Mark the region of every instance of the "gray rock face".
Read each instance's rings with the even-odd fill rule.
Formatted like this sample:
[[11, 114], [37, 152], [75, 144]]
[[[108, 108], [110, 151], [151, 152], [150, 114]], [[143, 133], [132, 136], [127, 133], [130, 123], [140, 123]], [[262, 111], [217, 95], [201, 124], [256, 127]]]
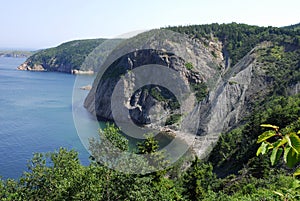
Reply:
[[[204, 157], [212, 148], [221, 133], [227, 131], [241, 123], [242, 118], [250, 112], [254, 103], [272, 90], [272, 81], [268, 79], [257, 60], [256, 48], [247, 54], [239, 63], [232, 67], [229, 66], [225, 68], [225, 60], [222, 55], [222, 43], [212, 42], [207, 48], [199, 41], [190, 39], [174, 41], [170, 40], [166, 40], [160, 41], [166, 49], [160, 50], [156, 48], [151, 49], [157, 38], [148, 40], [143, 50], [135, 50], [125, 55], [118, 57], [110, 66], [107, 71], [97, 77], [89, 94], [85, 101], [85, 107], [100, 120], [114, 120], [111, 110], [111, 100], [113, 91], [117, 83], [120, 79], [120, 75], [127, 73], [140, 66], [148, 64], [158, 64], [165, 68], [171, 68], [178, 72], [183, 80], [190, 86], [194, 83], [200, 83], [204, 82], [208, 85], [209, 95], [199, 103], [193, 104], [195, 100], [190, 99], [189, 111], [194, 114], [198, 114], [197, 125], [197, 136], [193, 146], [195, 153], [200, 157]], [[123, 103], [130, 112], [131, 119], [137, 124], [145, 125], [150, 124], [150, 126], [160, 129], [166, 129], [166, 124], [162, 124], [170, 115], [178, 113], [178, 109], [171, 108], [166, 101], [160, 101], [150, 93], [151, 88], [140, 89], [135, 92], [132, 97]], [[194, 138], [188, 133], [194, 128], [190, 128], [183, 132], [179, 132], [175, 124], [167, 127], [173, 130], [175, 134], [184, 138]], [[182, 123], [187, 129], [193, 120], [188, 117], [189, 113], [184, 119]], [[134, 87], [131, 82], [126, 83], [124, 80], [124, 94]], [[193, 65], [193, 69], [188, 69], [185, 64], [190, 61]], [[157, 76], [163, 80], [162, 76], [153, 74], [144, 76]], [[137, 39], [133, 39], [131, 44], [136, 44]], [[130, 78], [133, 80], [137, 79], [134, 75]], [[298, 90], [299, 86], [295, 86], [294, 91]], [[215, 51], [214, 57], [210, 52]], [[153, 87], [157, 90], [161, 90], [161, 88]], [[154, 114], [160, 114], [158, 117]]]
[[217, 87], [211, 91], [209, 97], [206, 102], [202, 102], [200, 105], [200, 115], [199, 136], [197, 137], [194, 149], [199, 157], [205, 156], [212, 148], [221, 133], [227, 131], [231, 128], [238, 125], [241, 120], [250, 110], [249, 105], [255, 101], [249, 98], [257, 93], [262, 89], [256, 86], [263, 81], [263, 78], [258, 75], [255, 71], [255, 54], [252, 52], [246, 56], [235, 66], [227, 71], [218, 81]]
[[[112, 75], [125, 73], [137, 67], [148, 64], [155, 64], [164, 66], [175, 70], [181, 74], [181, 78], [187, 82], [192, 83], [197, 83], [206, 82], [218, 78], [224, 68], [222, 53], [222, 44], [214, 42], [207, 48], [201, 41], [184, 37], [180, 34], [169, 31], [153, 30], [139, 35], [126, 41], [126, 43], [119, 45], [117, 49], [106, 59], [95, 80], [91, 91], [85, 101], [85, 106], [89, 111], [100, 119], [105, 120], [113, 120], [110, 108], [110, 100], [113, 88], [119, 79]], [[136, 98], [136, 102], [131, 104], [140, 103], [136, 108], [132, 110], [132, 115], [136, 117], [137, 122], [144, 123], [148, 121], [146, 117], [141, 119], [141, 115], [149, 114], [147, 109], [142, 111], [138, 108], [148, 108], [148, 104], [160, 105], [154, 100], [144, 91], [140, 91], [141, 98]], [[191, 63], [194, 69], [187, 69], [185, 63]], [[213, 50], [218, 56], [216, 57], [211, 54]], [[109, 69], [108, 72], [102, 72], [103, 69]], [[104, 81], [103, 77], [109, 79]], [[211, 81], [212, 85], [216, 82]], [[142, 103], [146, 101], [147, 104]], [[165, 79], [163, 77], [159, 79]]]
[[[188, 70], [185, 66], [185, 61], [181, 58], [170, 53], [159, 50], [146, 49], [148, 50], [138, 50], [125, 55], [113, 63], [103, 75], [97, 84], [94, 83], [92, 90], [89, 94], [85, 101], [85, 107], [96, 116], [100, 120], [107, 120], [111, 121], [114, 120], [111, 108], [111, 100], [114, 89], [122, 76], [127, 73], [131, 74], [131, 71], [137, 67], [143, 66], [151, 64], [159, 65], [163, 68], [169, 68], [178, 72], [187, 85], [190, 83], [199, 83], [203, 82], [199, 73]], [[132, 96], [128, 95], [129, 98], [125, 104], [129, 110], [132, 120], [137, 124], [155, 124], [156, 121], [156, 126], [160, 125], [171, 113], [178, 113], [178, 108], [170, 106], [176, 103], [175, 96], [165, 89], [161, 87], [153, 85], [149, 85], [135, 91]], [[124, 94], [128, 93], [135, 87], [133, 85], [135, 77], [134, 72], [131, 75], [130, 81], [123, 80], [123, 84], [125, 89]], [[164, 79], [164, 75], [156, 74], [155, 69], [150, 75], [144, 75], [147, 76], [152, 76], [156, 79]], [[161, 114], [158, 117], [157, 114]]]

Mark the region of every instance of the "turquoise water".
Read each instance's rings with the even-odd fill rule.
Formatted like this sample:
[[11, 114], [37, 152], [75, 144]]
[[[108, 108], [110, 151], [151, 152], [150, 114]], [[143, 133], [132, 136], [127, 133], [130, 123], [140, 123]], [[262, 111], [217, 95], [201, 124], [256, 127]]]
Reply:
[[[69, 149], [74, 149], [79, 152], [79, 157], [83, 165], [89, 164], [88, 158], [89, 154], [82, 144], [78, 135], [73, 121], [72, 110], [72, 97], [73, 87], [76, 76], [70, 74], [37, 72], [17, 71], [16, 67], [26, 59], [14, 58], [0, 58], [0, 175], [4, 178], [18, 178], [26, 168], [27, 161], [32, 158], [33, 153], [54, 151], [61, 147], [65, 147]], [[81, 78], [82, 85], [91, 83], [93, 78], [88, 76]], [[78, 108], [84, 113], [84, 118], [88, 115], [82, 107], [80, 102], [76, 102]], [[78, 94], [85, 96], [87, 92], [76, 88], [73, 90], [78, 92]], [[98, 133], [94, 128], [89, 128], [86, 132]]]

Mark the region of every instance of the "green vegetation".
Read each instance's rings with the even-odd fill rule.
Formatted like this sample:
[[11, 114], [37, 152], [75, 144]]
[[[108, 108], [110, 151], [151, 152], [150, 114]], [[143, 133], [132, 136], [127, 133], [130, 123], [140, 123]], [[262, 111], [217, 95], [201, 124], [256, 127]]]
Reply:
[[127, 73], [131, 72], [124, 67], [120, 66], [115, 66], [117, 67], [112, 67], [107, 69], [104, 73], [101, 79], [110, 79], [112, 78], [119, 79]]
[[295, 30], [300, 30], [300, 23], [299, 23], [297, 24], [296, 24], [288, 26], [282, 27], [286, 29], [291, 29], [297, 31]]
[[192, 70], [194, 68], [192, 63], [191, 62], [187, 62], [186, 64], [185, 62], [185, 66], [188, 70]]
[[[257, 151], [257, 155], [264, 155], [268, 152], [272, 150], [270, 158], [271, 164], [274, 165], [280, 160], [283, 154], [283, 160], [289, 168], [293, 168], [295, 165], [300, 164], [300, 140], [299, 136], [300, 132], [299, 130], [297, 133], [290, 128], [280, 131], [278, 126], [276, 126], [269, 124], [262, 124], [261, 127], [268, 128], [272, 128], [272, 130], [268, 130], [261, 134], [258, 138], [257, 143], [261, 143], [261, 145]], [[289, 188], [284, 190], [284, 192], [280, 192], [274, 191], [274, 193], [282, 197], [282, 199], [286, 200], [290, 199], [291, 200], [299, 200], [300, 196], [299, 189], [300, 191], [300, 180], [294, 180], [289, 187]], [[300, 168], [298, 168], [293, 175], [298, 177], [300, 174]]]
[[155, 99], [160, 102], [165, 102], [169, 106], [171, 110], [175, 110], [180, 108], [180, 104], [176, 97], [167, 89], [163, 87], [159, 86], [151, 85], [149, 85], [148, 91], [150, 91], [150, 95]]
[[213, 57], [217, 58], [217, 56], [215, 52], [216, 51], [211, 51], [211, 53], [213, 56]]
[[172, 125], [179, 122], [181, 118], [181, 114], [173, 114], [169, 116], [166, 120], [165, 126], [166, 125]]
[[[107, 158], [107, 150], [105, 146], [109, 142], [112, 143], [119, 149], [128, 151], [128, 141], [121, 135], [119, 130], [113, 125], [108, 124], [107, 127], [99, 132], [101, 140], [99, 141], [93, 140], [91, 144], [91, 150], [95, 160], [91, 161], [90, 165], [83, 167], [78, 159], [78, 155], [74, 150], [69, 151], [62, 148], [56, 152], [44, 154], [35, 154], [28, 164], [28, 169], [19, 180], [0, 180], [0, 200], [11, 200], [194, 200], [282, 200], [282, 195], [290, 200], [297, 200], [299, 197], [298, 191], [292, 190], [291, 185], [297, 184], [297, 180], [293, 177], [285, 176], [284, 172], [273, 169], [266, 175], [258, 178], [248, 167], [244, 167], [237, 175], [230, 175], [222, 179], [217, 177], [213, 170], [212, 163], [204, 162], [196, 158], [188, 163], [187, 158], [183, 158], [169, 168], [156, 172], [138, 175], [120, 172], [103, 165], [108, 163], [102, 160], [98, 161], [99, 158]], [[135, 165], [139, 168], [149, 165], [155, 167], [168, 163], [165, 158], [164, 153], [158, 152], [159, 149], [158, 142], [149, 134], [143, 142], [138, 143], [138, 149], [136, 153], [141, 154], [150, 154], [148, 158], [136, 162]], [[135, 167], [128, 167], [129, 163], [125, 157], [120, 160], [114, 160], [121, 163], [126, 168], [137, 168]], [[107, 142], [103, 141], [103, 137], [108, 138]], [[184, 164], [190, 163], [189, 168]], [[109, 154], [115, 154], [114, 150]], [[116, 155], [110, 155], [110, 157], [116, 157]]]
[[78, 40], [64, 43], [54, 48], [45, 49], [38, 52], [27, 59], [28, 65], [33, 66], [36, 64], [41, 64], [49, 71], [57, 71], [59, 67], [63, 66], [68, 66], [70, 72], [73, 68], [79, 70], [87, 55], [91, 52], [98, 46], [106, 40], [104, 39], [92, 39], [88, 40]]
[[274, 83], [274, 93], [278, 95], [287, 95], [287, 89], [292, 85], [297, 83], [300, 79], [300, 59], [299, 61], [300, 55], [300, 46], [289, 49], [292, 47], [273, 43], [268, 47], [262, 48], [257, 51], [259, 55], [258, 61], [261, 64], [267, 75]]
[[223, 43], [224, 49], [229, 55], [233, 65], [235, 64], [243, 57], [252, 49], [258, 44], [264, 41], [271, 41], [276, 42], [280, 44], [284, 44], [299, 45], [300, 29], [277, 28], [275, 27], [267, 27], [249, 26], [251, 25], [233, 23], [229, 24], [221, 24], [213, 23], [215, 24], [203, 25], [182, 26], [174, 27], [168, 27], [166, 28], [177, 32], [186, 34], [194, 38], [202, 39], [205, 38], [209, 40], [213, 40], [212, 36], [216, 38]]
[[[261, 154], [263, 155], [267, 153], [268, 151], [272, 150], [271, 154], [270, 159], [272, 165], [276, 164], [282, 155], [285, 162], [289, 168], [291, 168], [300, 163], [300, 139], [299, 137], [300, 131], [296, 132], [290, 130], [290, 128], [286, 129], [281, 132], [279, 131], [279, 127], [269, 124], [262, 124], [261, 127], [267, 128], [271, 128], [274, 130], [268, 130], [261, 134], [258, 138], [257, 143], [261, 143], [261, 145], [256, 152], [257, 156]], [[300, 168], [295, 172], [294, 176], [300, 175]]]
[[165, 92], [164, 94], [160, 92], [162, 91], [157, 87], [152, 87], [150, 91], [151, 96], [157, 100], [162, 102], [166, 102], [168, 98], [164, 96], [167, 94]]
[[263, 128], [260, 127], [261, 124], [269, 124], [277, 125], [283, 128], [288, 127], [292, 128], [295, 130], [300, 130], [300, 121], [299, 117], [300, 111], [300, 95], [287, 97], [281, 96], [274, 96], [272, 97], [262, 105], [257, 105], [252, 115], [244, 119], [245, 124], [227, 133], [222, 134], [220, 138], [208, 159], [213, 165], [216, 173], [220, 176], [224, 177], [232, 173], [236, 174], [246, 166], [253, 174], [259, 177], [267, 173], [271, 169], [271, 165], [266, 158], [262, 157], [257, 162], [256, 151], [259, 148], [256, 142], [259, 135], [263, 132]]
[[238, 84], [238, 82], [234, 81], [229, 81], [229, 84], [232, 85]]
[[208, 89], [206, 83], [202, 82], [200, 83], [191, 83], [191, 88], [194, 93], [195, 91], [195, 96], [198, 102], [202, 101], [208, 94]]

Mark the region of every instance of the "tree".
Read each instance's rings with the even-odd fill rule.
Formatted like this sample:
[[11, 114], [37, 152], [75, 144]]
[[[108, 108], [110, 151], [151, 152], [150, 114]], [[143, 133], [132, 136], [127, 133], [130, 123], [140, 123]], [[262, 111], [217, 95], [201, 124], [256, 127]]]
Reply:
[[120, 129], [118, 128], [113, 124], [111, 124], [107, 123], [105, 128], [99, 130], [99, 140], [95, 139], [96, 138], [90, 139], [90, 146], [89, 148], [94, 159], [98, 163], [113, 169], [115, 169], [119, 167], [119, 163], [123, 161], [120, 159], [124, 156], [123, 153], [129, 152], [129, 148], [128, 141], [125, 137], [120, 134]]
[[183, 184], [184, 190], [183, 194], [186, 195], [189, 200], [201, 200], [205, 198], [206, 193], [210, 188], [212, 184], [216, 181], [216, 176], [212, 171], [212, 165], [203, 163], [197, 157], [192, 163], [191, 165], [183, 177]]
[[[151, 135], [147, 135], [145, 140], [137, 144], [138, 149], [137, 154], [129, 150], [128, 141], [121, 134], [119, 129], [112, 124], [107, 124], [106, 128], [99, 131], [100, 140], [91, 140], [90, 148], [95, 159], [95, 164], [107, 169], [106, 175], [103, 177], [107, 179], [103, 181], [106, 194], [103, 200], [175, 200], [180, 196], [177, 192], [172, 180], [166, 178], [166, 170], [164, 169], [167, 164], [167, 162], [163, 153], [159, 151], [158, 141]], [[151, 170], [151, 173], [143, 173], [142, 169], [146, 167], [147, 171]], [[136, 170], [140, 174], [134, 174]], [[123, 153], [119, 153], [121, 149]]]

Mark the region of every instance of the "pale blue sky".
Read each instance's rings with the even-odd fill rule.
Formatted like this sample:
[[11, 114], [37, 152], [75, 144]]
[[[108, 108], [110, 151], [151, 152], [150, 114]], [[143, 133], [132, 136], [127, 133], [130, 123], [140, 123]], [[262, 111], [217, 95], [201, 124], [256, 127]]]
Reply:
[[55, 46], [69, 40], [77, 39], [107, 37], [114, 37], [132, 31], [164, 27], [170, 25], [206, 24], [215, 22], [220, 23], [226, 23], [235, 22], [263, 26], [283, 26], [298, 23], [300, 22], [300, 0], [253, 0], [249, 1], [235, 0], [123, 0], [34, 0], [2, 0], [0, 3], [0, 17], [1, 21], [0, 42], [0, 48], [32, 48], [37, 49]]

